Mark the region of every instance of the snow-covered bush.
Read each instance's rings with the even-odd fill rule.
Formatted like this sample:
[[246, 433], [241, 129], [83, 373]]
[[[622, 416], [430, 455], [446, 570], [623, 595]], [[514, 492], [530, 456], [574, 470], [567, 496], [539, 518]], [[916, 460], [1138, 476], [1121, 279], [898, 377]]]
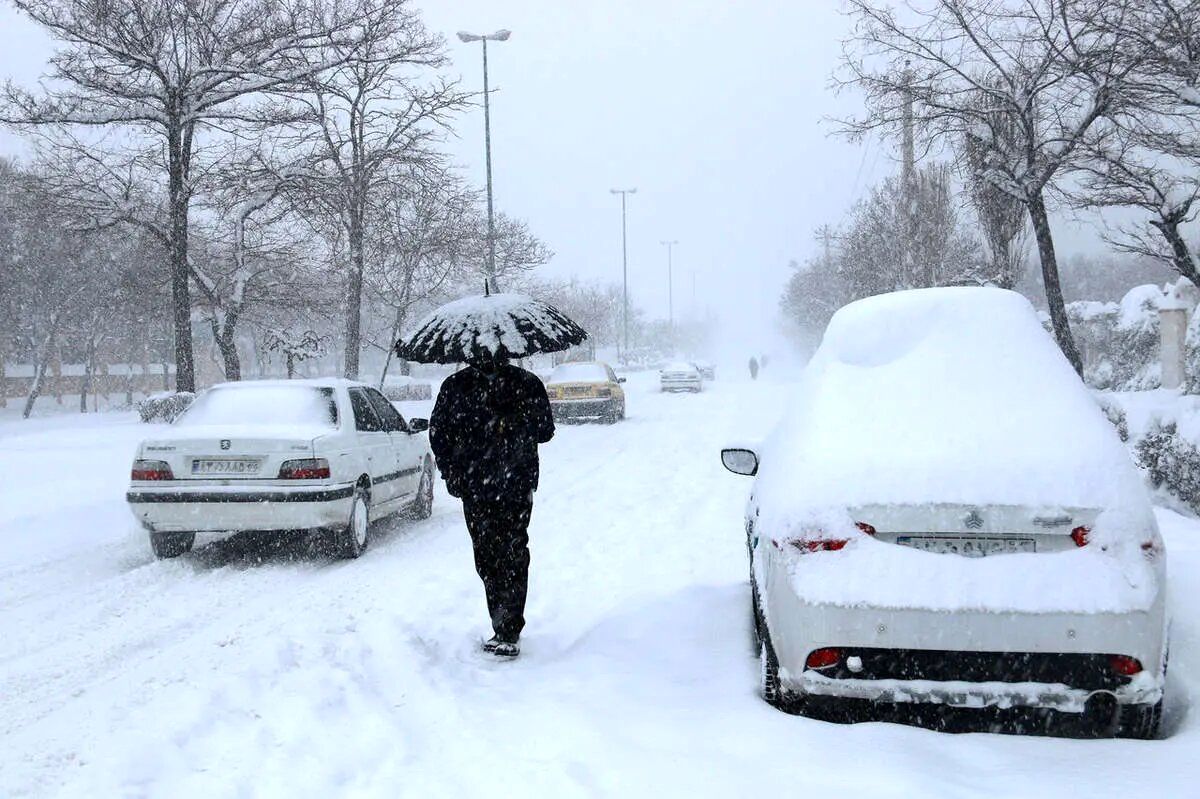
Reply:
[[1091, 387], [1109, 390], [1147, 390], [1159, 387], [1161, 367], [1158, 311], [1164, 295], [1160, 287], [1150, 284], [1132, 288], [1118, 304], [1087, 301], [1070, 303], [1067, 307], [1068, 317], [1085, 360], [1084, 379]]
[[1200, 447], [1179, 434], [1175, 422], [1153, 427], [1136, 445], [1135, 452], [1138, 462], [1146, 471], [1152, 485], [1156, 488], [1165, 488], [1193, 509], [1200, 512]]
[[1121, 406], [1107, 397], [1100, 395], [1097, 399], [1106, 417], [1116, 430], [1122, 442], [1129, 442], [1129, 430], [1126, 412]]
[[137, 403], [137, 411], [142, 422], [148, 423], [159, 422], [169, 423], [174, 421], [179, 415], [189, 407], [195, 398], [195, 394], [190, 392], [162, 392], [151, 395]]

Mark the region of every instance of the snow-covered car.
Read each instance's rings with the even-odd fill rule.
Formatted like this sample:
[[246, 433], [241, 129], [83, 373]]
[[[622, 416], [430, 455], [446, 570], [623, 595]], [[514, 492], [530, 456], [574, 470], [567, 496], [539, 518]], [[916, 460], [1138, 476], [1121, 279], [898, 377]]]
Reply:
[[126, 500], [146, 530], [157, 557], [174, 557], [191, 550], [197, 532], [313, 530], [331, 533], [336, 551], [346, 557], [358, 557], [368, 545], [369, 522], [405, 509], [418, 518], [428, 517], [432, 510], [434, 470], [425, 419], [406, 419], [377, 389], [357, 382], [336, 379], [253, 381], [219, 384], [201, 393], [169, 429], [139, 444]]
[[660, 387], [663, 392], [674, 391], [687, 391], [698, 392], [703, 390], [703, 378], [700, 371], [694, 364], [682, 361], [665, 364], [660, 373]]
[[601, 362], [574, 362], [558, 365], [545, 381], [548, 396], [555, 419], [578, 418], [598, 418], [612, 423], [626, 417], [626, 397], [622, 385], [626, 379], [618, 377], [608, 364]]
[[861, 300], [837, 312], [805, 374], [799, 395], [774, 434], [763, 445], [723, 450], [722, 461], [734, 473], [756, 475], [746, 518], [753, 610], [761, 650], [763, 695], [771, 704], [815, 715], [847, 719], [967, 716], [967, 723], [991, 716], [1022, 730], [1029, 716], [1062, 730], [1136, 737], [1155, 736], [1160, 722], [1167, 655], [1164, 546], [1144, 488], [1115, 430], [1040, 324], [1030, 303], [1015, 293], [990, 288], [950, 288], [904, 292]]
[[699, 360], [692, 363], [700, 372], [703, 379], [707, 381], [711, 381], [715, 380], [715, 367], [711, 361]]

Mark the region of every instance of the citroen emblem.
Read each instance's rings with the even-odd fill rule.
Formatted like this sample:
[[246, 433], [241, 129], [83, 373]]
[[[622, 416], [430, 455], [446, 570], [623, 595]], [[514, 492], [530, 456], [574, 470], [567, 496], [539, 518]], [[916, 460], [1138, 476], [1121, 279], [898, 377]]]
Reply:
[[976, 510], [971, 510], [964, 519], [965, 526], [970, 529], [979, 529], [984, 525], [984, 520], [980, 513]]
[[231, 441], [224, 439], [220, 441], [220, 446], [221, 450], [229, 450], [231, 447]]

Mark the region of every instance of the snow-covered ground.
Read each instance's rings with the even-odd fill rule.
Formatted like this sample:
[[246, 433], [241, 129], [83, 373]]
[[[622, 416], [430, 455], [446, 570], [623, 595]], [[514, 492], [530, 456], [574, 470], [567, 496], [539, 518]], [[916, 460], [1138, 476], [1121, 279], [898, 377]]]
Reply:
[[730, 380], [730, 371], [701, 395], [659, 395], [654, 373], [631, 376], [627, 421], [615, 426], [566, 425], [543, 451], [544, 473], [531, 528], [533, 562], [524, 655], [514, 663], [495, 663], [475, 651], [488, 626], [459, 505], [439, 490], [433, 519], [382, 524], [366, 556], [350, 563], [307, 559], [298, 545], [272, 547], [246, 539], [212, 543], [177, 561], [155, 562], [122, 497], [136, 439], [153, 429], [124, 414], [0, 421], [0, 789], [0, 796], [382, 796], [796, 796], [1195, 796], [1200, 727], [1187, 709], [1200, 673], [1200, 524], [1166, 510], [1158, 512], [1168, 549], [1174, 628], [1166, 741], [1088, 741], [975, 734], [954, 736], [894, 725], [838, 726], [778, 713], [756, 696], [758, 663], [750, 648], [742, 512], [750, 482], [722, 471], [719, 445], [766, 433], [788, 399], [786, 384]]

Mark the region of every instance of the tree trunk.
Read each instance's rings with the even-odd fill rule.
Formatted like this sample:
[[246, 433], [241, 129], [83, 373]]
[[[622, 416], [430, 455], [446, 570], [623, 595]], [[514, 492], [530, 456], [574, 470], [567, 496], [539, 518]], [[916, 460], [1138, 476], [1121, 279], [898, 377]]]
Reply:
[[22, 416], [26, 419], [30, 417], [36, 401], [41, 393], [44, 382], [45, 373], [49, 365], [57, 326], [57, 319], [52, 322], [51, 330], [47, 335], [40, 352], [38, 354], [34, 378], [27, 396]]
[[92, 385], [94, 367], [94, 363], [96, 352], [96, 342], [94, 336], [89, 339], [86, 355], [84, 375], [81, 382], [80, 401], [80, 413], [87, 413], [87, 397]]
[[240, 356], [237, 349], [235, 334], [237, 318], [236, 313], [228, 313], [220, 325], [215, 317], [210, 322], [214, 338], [222, 357], [225, 378], [229, 381], [238, 381], [242, 380], [241, 373]]
[[349, 379], [358, 379], [361, 332], [361, 308], [364, 267], [363, 244], [364, 233], [361, 214], [358, 209], [352, 209], [348, 240], [350, 259], [350, 267], [347, 286], [346, 332], [344, 376]]
[[187, 184], [192, 139], [190, 129], [174, 120], [168, 127], [168, 195], [170, 226], [169, 250], [172, 290], [173, 324], [175, 341], [176, 389], [182, 391], [195, 391], [195, 384], [189, 287], [190, 273], [188, 262], [188, 236], [190, 188]]
[[286, 370], [288, 379], [292, 379], [294, 375], [295, 363], [294, 356], [290, 351], [286, 355]]
[[1154, 222], [1154, 226], [1160, 231], [1172, 249], [1173, 263], [1178, 272], [1189, 280], [1200, 289], [1200, 276], [1188, 245], [1186, 241], [1180, 233], [1178, 223]]
[[1039, 253], [1046, 297], [1055, 337], [1060, 348], [1064, 355], [1082, 379], [1083, 373], [1083, 361], [1075, 343], [1071, 332], [1063, 298], [1052, 235], [1042, 193], [1040, 191], [1031, 196], [1027, 203]]

